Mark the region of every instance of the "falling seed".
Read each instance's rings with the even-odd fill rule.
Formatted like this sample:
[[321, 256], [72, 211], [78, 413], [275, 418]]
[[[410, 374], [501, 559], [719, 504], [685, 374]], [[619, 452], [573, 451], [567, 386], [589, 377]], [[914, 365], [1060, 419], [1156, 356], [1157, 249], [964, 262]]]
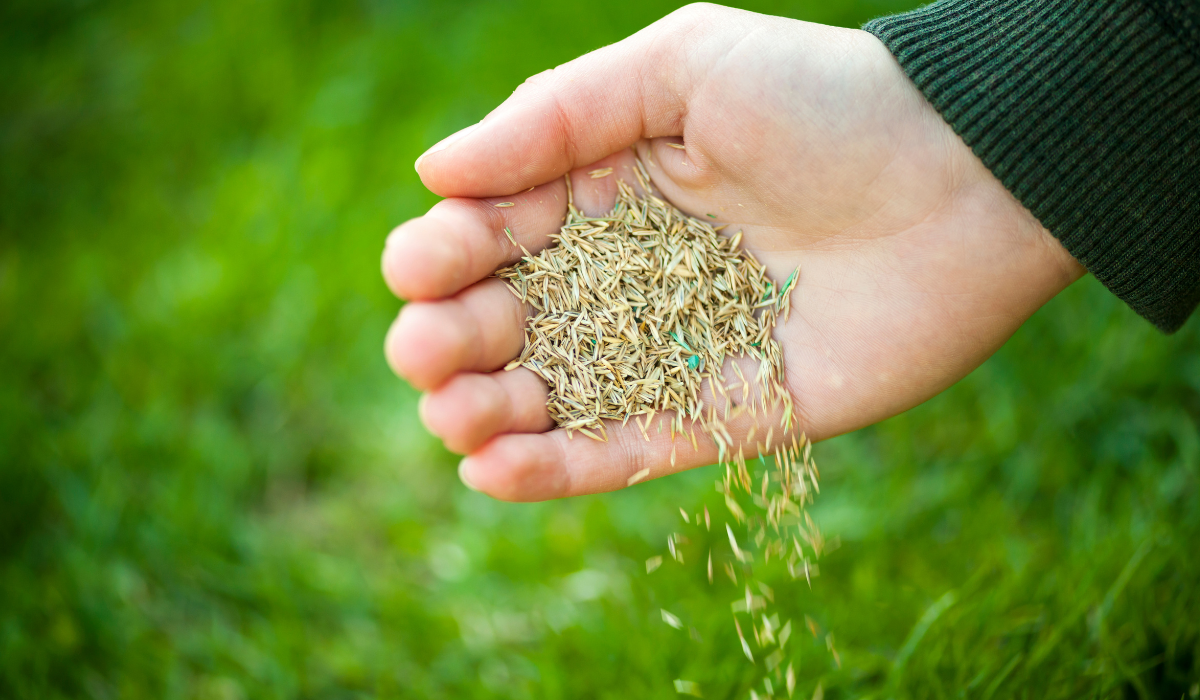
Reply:
[[670, 147], [681, 150], [685, 150], [685, 146], [682, 144], [680, 144], [672, 142], [668, 142], [667, 145]]
[[[618, 177], [615, 208], [601, 216], [587, 216], [574, 205], [570, 179], [565, 177], [568, 215], [550, 245], [535, 255], [519, 245], [508, 227], [504, 232], [525, 257], [496, 273], [533, 312], [525, 324], [525, 348], [505, 368], [525, 367], [542, 379], [550, 389], [546, 405], [550, 418], [571, 438], [576, 431], [593, 440], [606, 441], [614, 421], [633, 422], [648, 442], [652, 421], [671, 434], [670, 464], [676, 464], [676, 437], [683, 434], [697, 451], [696, 430], [714, 442], [726, 476], [716, 484], [733, 519], [749, 528], [744, 549], [726, 522], [727, 537], [746, 587], [742, 607], [763, 621], [761, 629], [751, 621], [756, 641], [784, 646], [792, 634], [790, 620], [781, 629], [766, 608], [773, 604], [774, 592], [755, 578], [753, 563], [758, 555], [764, 560], [783, 559], [793, 577], [816, 575], [815, 560], [826, 544], [805, 509], [818, 491], [818, 472], [809, 455], [811, 444], [802, 434], [797, 443], [794, 401], [785, 387], [783, 352], [772, 333], [788, 317], [801, 271], [797, 267], [780, 285], [742, 244], [741, 231], [729, 235], [713, 222], [717, 215], [690, 218], [655, 194], [644, 165], [639, 161], [632, 167], [640, 193]], [[725, 425], [744, 413], [753, 418], [753, 426], [739, 442]], [[681, 562], [683, 537], [673, 533], [666, 543], [672, 557]], [[722, 561], [722, 568], [734, 585], [741, 585], [735, 565]], [[734, 622], [746, 657], [754, 659], [737, 618]], [[662, 555], [646, 559], [647, 574], [662, 566]], [[723, 369], [727, 360], [739, 360], [732, 365], [738, 382], [730, 382]], [[650, 467], [629, 476], [627, 486], [649, 477]], [[613, 174], [612, 167], [589, 171], [596, 180]], [[711, 549], [705, 567], [712, 584], [714, 569]], [[755, 512], [747, 513], [738, 498], [754, 502]], [[704, 527], [711, 532], [711, 514], [704, 506]], [[766, 434], [766, 443], [756, 448], [755, 434]], [[794, 689], [794, 672], [789, 665], [789, 695]], [[781, 664], [783, 656], [772, 653], [770, 664]], [[670, 147], [686, 151], [684, 144], [666, 143]]]
[[517, 244], [513, 235], [509, 227], [505, 227], [503, 230], [507, 237], [514, 247], [517, 247]]
[[676, 629], [683, 629], [683, 622], [676, 616], [664, 609], [660, 609], [660, 611], [663, 622]]
[[728, 494], [726, 494], [725, 499], [726, 505], [730, 512], [739, 523], [746, 521], [746, 516], [740, 505]]
[[826, 639], [825, 639], [827, 648], [831, 653], [838, 668], [841, 668], [840, 657], [835, 647], [832, 633], [826, 635]]
[[743, 561], [743, 553], [739, 546], [735, 536], [728, 524], [726, 524], [727, 535], [732, 549], [735, 556], [739, 561]]
[[502, 202], [494, 204], [494, 207], [499, 208], [506, 208], [515, 206], [515, 203], [511, 202]]
[[818, 627], [814, 620], [806, 614], [805, 616], [805, 622], [807, 627], [815, 639], [818, 635]]
[[750, 648], [745, 638], [737, 618], [735, 616], [734, 620], [737, 633], [744, 653], [749, 660], [753, 663], [754, 658]]

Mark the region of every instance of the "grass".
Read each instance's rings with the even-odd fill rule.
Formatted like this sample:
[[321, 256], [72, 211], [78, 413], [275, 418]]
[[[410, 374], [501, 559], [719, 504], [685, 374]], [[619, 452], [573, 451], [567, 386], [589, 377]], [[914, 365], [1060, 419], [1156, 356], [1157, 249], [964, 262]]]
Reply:
[[[0, 694], [18, 698], [672, 698], [674, 678], [696, 681], [709, 698], [746, 697], [753, 676], [729, 624], [730, 584], [710, 589], [700, 568], [644, 568], [679, 522], [675, 505], [722, 507], [709, 469], [645, 484], [621, 493], [530, 506], [495, 503], [458, 485], [454, 462], [415, 422], [415, 393], [389, 375], [381, 356], [382, 336], [397, 307], [379, 280], [376, 261], [387, 229], [431, 204], [410, 165], [425, 146], [476, 120], [527, 76], [627, 34], [671, 9], [660, 2], [281, 3], [274, 0], [101, 4], [25, 0], [0, 8], [0, 328]], [[819, 682], [825, 697], [1195, 697], [1200, 694], [1200, 429], [1200, 330], [1194, 320], [1174, 337], [1161, 336], [1088, 278], [1042, 309], [990, 362], [932, 402], [876, 427], [817, 446], [824, 481], [813, 515], [842, 546], [824, 558], [811, 590], [773, 581], [781, 610], [814, 624], [796, 634], [798, 695], [810, 697]], [[850, 26], [902, 3], [755, 3], [761, 10]], [[663, 608], [680, 618], [685, 631], [662, 623]]]

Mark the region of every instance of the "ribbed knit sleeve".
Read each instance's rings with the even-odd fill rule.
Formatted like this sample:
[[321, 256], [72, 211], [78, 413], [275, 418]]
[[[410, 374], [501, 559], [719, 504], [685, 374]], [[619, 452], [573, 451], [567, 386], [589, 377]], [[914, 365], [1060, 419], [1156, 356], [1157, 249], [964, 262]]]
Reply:
[[911, 12], [873, 20], [863, 27], [884, 42], [919, 89], [989, 169], [1090, 272], [1140, 314], [1168, 333], [1179, 329], [1200, 300], [1200, 0], [944, 0]]

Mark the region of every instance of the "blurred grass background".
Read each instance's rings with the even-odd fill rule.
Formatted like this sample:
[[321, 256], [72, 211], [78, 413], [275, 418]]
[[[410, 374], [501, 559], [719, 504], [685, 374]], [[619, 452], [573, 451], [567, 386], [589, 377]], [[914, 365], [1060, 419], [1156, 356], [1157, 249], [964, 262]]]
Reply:
[[[499, 504], [459, 486], [452, 457], [419, 428], [414, 391], [389, 374], [381, 354], [382, 335], [399, 307], [379, 279], [377, 258], [388, 229], [436, 201], [419, 184], [411, 163], [428, 145], [483, 116], [527, 76], [623, 37], [675, 8], [659, 0], [469, 2], [217, 0], [207, 2], [12, 0], [0, 7], [0, 549], [0, 696], [8, 698], [670, 698], [676, 677], [697, 681], [709, 698], [747, 697], [754, 674], [737, 647], [727, 605], [739, 592], [727, 583], [710, 588], [698, 568], [666, 566], [647, 577], [643, 563], [679, 525], [677, 506], [716, 505], [712, 470], [700, 470], [614, 494], [536, 505]], [[1200, 693], [1200, 328], [1194, 320], [1173, 338], [1160, 335], [1089, 278], [1074, 286], [1032, 319], [1000, 353], [959, 385], [909, 414], [817, 447], [824, 479], [815, 517], [840, 542], [811, 586], [776, 580], [781, 609], [816, 629], [793, 637], [800, 696], [848, 697], [1197, 697]], [[913, 4], [902, 0], [761, 1], [747, 9], [848, 26]], [[660, 606], [680, 615], [697, 636], [661, 624]]]

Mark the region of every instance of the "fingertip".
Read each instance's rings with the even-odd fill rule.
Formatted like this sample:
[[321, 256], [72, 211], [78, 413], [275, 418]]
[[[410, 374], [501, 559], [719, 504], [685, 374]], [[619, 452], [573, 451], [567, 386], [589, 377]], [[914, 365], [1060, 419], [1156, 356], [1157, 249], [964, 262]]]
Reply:
[[548, 135], [538, 120], [522, 107], [502, 104], [488, 119], [472, 128], [469, 134], [435, 151], [426, 152], [418, 161], [418, 173], [427, 188], [440, 196], [448, 198], [483, 198], [504, 196], [549, 180], [568, 169], [566, 157], [547, 145]]
[[407, 379], [404, 364], [401, 360], [403, 353], [402, 343], [400, 336], [401, 330], [398, 316], [388, 329], [384, 341], [384, 352], [385, 358], [391, 370], [399, 377]]
[[460, 461], [457, 471], [460, 481], [469, 489], [478, 492], [481, 490], [473, 485], [469, 477], [467, 465], [470, 457], [467, 457]]
[[424, 425], [428, 428], [429, 424], [427, 417], [428, 404], [430, 400], [431, 392], [423, 392], [418, 399], [418, 416]]
[[531, 502], [563, 497], [569, 493], [569, 481], [567, 473], [562, 464], [562, 454], [548, 434], [500, 435], [464, 459], [460, 465], [460, 478], [472, 488], [500, 500], [516, 502]]
[[448, 136], [431, 147], [415, 160], [414, 167], [418, 174], [421, 175], [422, 164], [431, 156], [445, 150], [455, 143], [465, 139], [469, 135], [480, 127], [483, 123], [476, 123], [460, 130]]
[[466, 454], [505, 428], [513, 413], [502, 388], [491, 378], [485, 375], [465, 373], [454, 376], [438, 389], [428, 394], [420, 407], [422, 421], [432, 433], [442, 439], [447, 448], [459, 454]]
[[385, 354], [393, 371], [419, 389], [428, 390], [438, 387], [459, 367], [463, 365], [462, 356], [470, 344], [462, 335], [460, 324], [446, 322], [444, 309], [438, 309], [439, 304], [413, 302], [405, 305], [396, 321], [389, 330], [385, 342]]
[[426, 300], [439, 298], [458, 290], [461, 286], [463, 263], [461, 252], [457, 250], [451, 238], [431, 230], [431, 222], [419, 219], [397, 227], [387, 238], [381, 264], [384, 278], [390, 290], [400, 298], [411, 300]]

